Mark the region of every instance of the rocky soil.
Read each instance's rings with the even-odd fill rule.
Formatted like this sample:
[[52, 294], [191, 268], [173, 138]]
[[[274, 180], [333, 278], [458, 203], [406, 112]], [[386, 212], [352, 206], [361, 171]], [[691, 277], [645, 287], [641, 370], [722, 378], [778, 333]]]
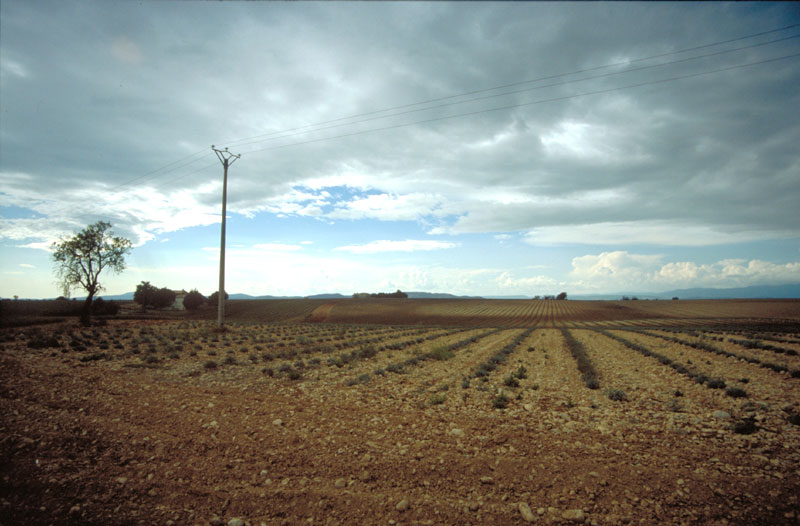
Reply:
[[[559, 329], [465, 329], [387, 326], [362, 327], [322, 324], [272, 324], [234, 327], [221, 336], [204, 322], [187, 323], [136, 321], [89, 329], [67, 325], [5, 330], [0, 338], [0, 524], [108, 525], [483, 524], [800, 524], [800, 378], [670, 342], [651, 334], [611, 331], [744, 389], [748, 396], [737, 398], [702, 384], [593, 330], [571, 329], [599, 374], [600, 389], [587, 388]], [[509, 345], [511, 349], [485, 377], [473, 374]], [[746, 350], [727, 340], [719, 345], [749, 355], [768, 352]], [[471, 338], [476, 339], [448, 354], [442, 349]], [[793, 355], [775, 358], [792, 366], [800, 361]], [[800, 349], [789, 334], [783, 347]]]

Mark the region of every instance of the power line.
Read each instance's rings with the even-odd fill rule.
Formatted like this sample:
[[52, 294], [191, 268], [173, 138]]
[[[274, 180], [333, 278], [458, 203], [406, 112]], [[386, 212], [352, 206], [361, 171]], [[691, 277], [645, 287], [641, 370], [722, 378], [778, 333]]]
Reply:
[[620, 75], [687, 62], [753, 48], [787, 40], [799, 38], [799, 34], [762, 43], [691, 57], [663, 63], [644, 66], [561, 82], [546, 84], [524, 89], [477, 97], [461, 101], [451, 102], [379, 116], [375, 116], [360, 120], [316, 128], [304, 131], [298, 131], [247, 142], [237, 142], [239, 147], [262, 142], [271, 141], [308, 133], [322, 131], [392, 117], [469, 103], [478, 101], [553, 87], [564, 86], [574, 83]]
[[567, 95], [524, 103], [515, 104], [446, 116], [399, 124], [322, 138], [253, 150], [246, 152], [250, 154], [336, 139], [366, 134], [370, 133], [435, 122], [456, 118], [535, 105], [606, 93], [651, 85], [662, 84], [692, 78], [763, 64], [775, 62], [792, 58], [800, 57], [800, 53], [780, 57], [731, 66], [722, 68], [639, 83], [576, 94]]
[[[295, 135], [290, 133], [351, 119], [375, 115], [392, 111], [414, 107], [507, 88], [583, 73], [627, 65], [717, 46], [784, 31], [800, 26], [799, 23], [730, 39], [658, 54], [622, 62], [613, 63], [581, 69], [570, 72], [545, 76], [533, 79], [511, 83], [413, 103], [351, 115], [307, 125], [229, 141], [221, 143], [229, 146], [241, 146], [252, 143], [240, 144], [246, 141], [274, 136], [282, 136], [277, 138]], [[212, 155], [206, 150], [201, 150], [112, 187], [109, 191], [114, 192], [133, 183], [156, 178], [193, 164], [203, 158]], [[202, 157], [165, 171], [165, 169], [198, 156]], [[182, 179], [205, 168], [205, 167], [173, 180]], [[405, 113], [384, 116], [388, 117]]]
[[[565, 73], [550, 75], [528, 80], [486, 88], [438, 98], [362, 113], [275, 132], [268, 133], [226, 142], [224, 144], [240, 146], [243, 141], [287, 133], [350, 119], [373, 115], [406, 108], [428, 104], [491, 91], [563, 77], [571, 75], [626, 65], [707, 48], [726, 44], [768, 34], [784, 31], [800, 26], [800, 24], [794, 24], [780, 28], [726, 40], [674, 51], [631, 60], [586, 68]], [[773, 43], [786, 39], [778, 39], [767, 43]], [[749, 46], [738, 49], [748, 49]], [[757, 44], [753, 47], [765, 44]], [[795, 36], [787, 38], [798, 38]]]
[[[800, 25], [794, 24], [780, 28], [727, 40], [617, 63], [581, 69], [572, 72], [538, 78], [464, 93], [350, 116], [234, 141], [228, 144], [242, 143], [241, 146], [351, 125], [472, 102], [546, 88], [651, 69], [763, 46], [800, 37], [800, 35], [793, 35], [768, 41], [662, 63], [649, 65], [556, 83], [442, 104], [380, 116], [376, 114], [492, 91], [586, 72], [635, 63], [721, 45], [791, 29]], [[683, 79], [790, 58], [797, 55], [790, 55], [776, 59], [771, 59], [714, 70], [625, 86], [523, 103], [394, 125], [387, 126], [322, 138], [253, 150], [246, 153], [252, 153], [271, 150], [404, 127], [513, 108], [556, 101]], [[198, 151], [168, 164], [110, 188], [109, 192], [116, 192], [132, 183], [158, 178], [196, 163], [212, 154], [205, 151]], [[213, 166], [214, 162], [153, 187], [157, 189], [172, 185], [176, 182]], [[323, 127], [318, 126], [369, 115], [371, 118]], [[270, 135], [275, 137], [241, 143], [246, 140]], [[297, 131], [313, 127], [317, 128], [304, 131]]]

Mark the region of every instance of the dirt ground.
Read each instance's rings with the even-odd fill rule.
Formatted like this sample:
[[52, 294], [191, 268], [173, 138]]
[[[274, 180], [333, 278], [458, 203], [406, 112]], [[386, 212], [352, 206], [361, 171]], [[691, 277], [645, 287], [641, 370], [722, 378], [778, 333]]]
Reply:
[[[748, 395], [739, 399], [700, 383], [594, 329], [570, 329], [598, 371], [600, 389], [587, 388], [559, 329], [418, 327], [285, 323], [234, 326], [220, 335], [206, 322], [111, 321], [108, 326], [86, 329], [70, 324], [3, 330], [0, 357], [0, 524], [148, 525], [451, 524], [800, 524], [800, 426], [791, 419], [800, 409], [800, 379], [790, 376], [800, 359], [786, 350], [800, 350], [798, 332], [757, 334], [785, 350], [744, 349], [725, 336], [724, 349], [785, 363], [789, 370], [781, 372], [662, 339], [667, 333], [610, 331], [744, 390]], [[486, 377], [473, 375], [502, 350], [511, 349]]]

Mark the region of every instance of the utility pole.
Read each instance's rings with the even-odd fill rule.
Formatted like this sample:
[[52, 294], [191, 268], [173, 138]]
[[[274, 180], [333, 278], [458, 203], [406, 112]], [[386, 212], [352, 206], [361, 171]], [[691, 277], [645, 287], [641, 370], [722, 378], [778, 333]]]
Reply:
[[213, 144], [211, 147], [221, 162], [224, 169], [222, 203], [221, 232], [220, 253], [219, 279], [218, 300], [218, 317], [217, 324], [219, 329], [224, 328], [225, 296], [224, 280], [225, 274], [226, 216], [227, 186], [227, 177], [228, 167], [241, 157], [241, 155], [235, 155], [229, 152], [227, 147], [224, 150], [216, 149]]

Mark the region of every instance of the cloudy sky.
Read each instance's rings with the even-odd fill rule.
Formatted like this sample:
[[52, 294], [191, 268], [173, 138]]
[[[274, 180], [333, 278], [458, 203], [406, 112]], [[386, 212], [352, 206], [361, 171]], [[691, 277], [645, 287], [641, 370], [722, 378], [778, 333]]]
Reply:
[[217, 288], [223, 166], [210, 149], [212, 143], [242, 156], [229, 169], [226, 290], [234, 293], [287, 295], [403, 289], [495, 296], [666, 290], [695, 286], [726, 287], [800, 282], [800, 8], [797, 4], [492, 3], [54, 2], [0, 3], [0, 297], [53, 297], [59, 294], [48, 249], [53, 241], [102, 219], [135, 244], [125, 273], [101, 279], [109, 295], [131, 291], [139, 282], [210, 293]]

